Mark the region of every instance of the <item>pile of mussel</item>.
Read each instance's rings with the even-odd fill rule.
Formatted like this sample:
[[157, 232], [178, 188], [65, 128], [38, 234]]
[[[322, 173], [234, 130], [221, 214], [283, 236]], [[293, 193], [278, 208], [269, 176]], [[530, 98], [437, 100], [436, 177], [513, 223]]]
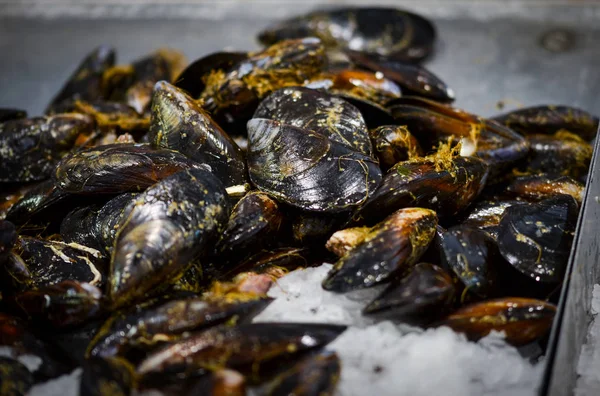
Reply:
[[[476, 341], [496, 329], [514, 346], [544, 340], [552, 322], [573, 239], [599, 119], [577, 108], [548, 105], [521, 109], [489, 120], [451, 106], [454, 91], [419, 63], [433, 51], [435, 27], [419, 15], [393, 9], [354, 8], [308, 14], [269, 28], [258, 35], [265, 48], [256, 52], [217, 52], [188, 64], [178, 51], [163, 49], [128, 65], [115, 65], [115, 50], [102, 46], [88, 55], [49, 105], [44, 116], [28, 118], [24, 110], [0, 109], [0, 289], [0, 343], [11, 351], [0, 360], [2, 394], [25, 395], [31, 385], [82, 367], [81, 395], [127, 395], [136, 389], [158, 389], [165, 394], [244, 395], [248, 386], [270, 395], [332, 395], [343, 363], [326, 345], [345, 330], [344, 325], [296, 323], [252, 323], [252, 319], [273, 301], [266, 293], [277, 279], [294, 269], [336, 262], [321, 287], [337, 294], [387, 284], [377, 299], [366, 303], [362, 314], [423, 327], [446, 325]], [[29, 369], [16, 359], [29, 354], [41, 359], [38, 369]]]

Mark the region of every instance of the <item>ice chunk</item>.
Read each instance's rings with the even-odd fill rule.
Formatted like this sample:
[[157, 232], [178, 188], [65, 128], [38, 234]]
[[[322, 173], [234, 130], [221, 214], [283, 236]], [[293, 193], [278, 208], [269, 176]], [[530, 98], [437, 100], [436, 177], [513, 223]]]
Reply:
[[10, 357], [17, 360], [25, 366], [26, 366], [29, 371], [33, 373], [38, 370], [42, 363], [42, 359], [39, 357], [34, 355], [30, 355], [26, 354], [20, 355], [12, 348], [7, 346], [0, 346], [0, 356]]
[[82, 369], [78, 368], [71, 373], [32, 387], [27, 396], [79, 396], [79, 388]]

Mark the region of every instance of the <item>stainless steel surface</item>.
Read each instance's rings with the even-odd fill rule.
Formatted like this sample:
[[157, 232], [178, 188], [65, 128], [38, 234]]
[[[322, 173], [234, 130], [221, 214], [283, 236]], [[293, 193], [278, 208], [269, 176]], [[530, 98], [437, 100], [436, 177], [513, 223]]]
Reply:
[[576, 383], [577, 376], [575, 372], [582, 346], [585, 341], [589, 324], [592, 293], [594, 284], [599, 282], [600, 272], [598, 261], [600, 254], [600, 139], [596, 139], [594, 154], [591, 171], [588, 177], [586, 189], [568, 269], [570, 276], [565, 281], [560, 299], [559, 314], [554, 324], [548, 351], [544, 383], [540, 395], [559, 396], [571, 394]]
[[[451, 85], [457, 96], [456, 105], [477, 114], [489, 116], [500, 112], [521, 106], [545, 103], [574, 105], [600, 115], [600, 74], [597, 70], [600, 58], [600, 8], [582, 1], [426, 1], [412, 1], [377, 2], [400, 5], [432, 17], [438, 29], [439, 37], [435, 56], [425, 64]], [[0, 7], [0, 51], [3, 59], [0, 63], [0, 106], [23, 107], [33, 114], [39, 114], [85, 54], [100, 43], [113, 44], [118, 50], [119, 62], [125, 63], [164, 45], [182, 49], [190, 59], [227, 47], [234, 49], [256, 49], [255, 33], [271, 21], [315, 8], [316, 2], [225, 1], [200, 3], [192, 1], [169, 5], [162, 0], [148, 5], [146, 1], [100, 3], [86, 0], [78, 2], [16, 2]], [[568, 395], [574, 386], [576, 361], [585, 336], [592, 286], [600, 279], [595, 260], [599, 253], [598, 232], [600, 185], [600, 157], [597, 150], [593, 161], [595, 169], [591, 174], [571, 260], [572, 272], [561, 298], [562, 320], [556, 321], [547, 358], [548, 370], [541, 394]], [[358, 3], [353, 1], [329, 0], [329, 4]]]

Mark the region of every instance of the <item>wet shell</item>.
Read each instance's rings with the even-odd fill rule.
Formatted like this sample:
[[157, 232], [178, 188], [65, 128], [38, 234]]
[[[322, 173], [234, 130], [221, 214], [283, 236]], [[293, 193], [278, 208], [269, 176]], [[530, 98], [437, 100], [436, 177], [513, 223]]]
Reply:
[[369, 132], [373, 145], [375, 153], [379, 160], [379, 164], [384, 172], [399, 162], [414, 158], [424, 154], [418, 142], [405, 126], [387, 125], [375, 128]]
[[456, 157], [438, 162], [435, 158], [421, 158], [411, 161], [399, 162], [386, 173], [379, 187], [355, 216], [360, 221], [371, 224], [386, 215], [401, 208], [413, 206], [418, 206], [435, 210], [439, 216], [453, 216], [463, 210], [476, 198], [483, 188], [486, 182], [488, 174], [488, 166], [482, 160], [472, 157]]
[[89, 116], [73, 113], [8, 121], [0, 124], [0, 182], [25, 182], [43, 180], [49, 178], [60, 158], [73, 148], [79, 135], [91, 134], [94, 127], [94, 122]]
[[155, 147], [175, 150], [185, 155], [198, 163], [209, 165], [213, 172], [223, 183], [227, 187], [246, 184], [246, 166], [242, 152], [236, 144], [204, 110], [182, 91], [166, 82], [162, 81], [156, 84], [153, 95], [151, 124], [149, 134], [149, 139]]
[[567, 106], [543, 105], [516, 110], [505, 114], [494, 117], [495, 120], [522, 134], [553, 134], [561, 130], [565, 130], [579, 136], [588, 141], [595, 137], [598, 130], [599, 118], [583, 110]]
[[561, 195], [569, 195], [580, 204], [582, 202], [585, 186], [581, 183], [568, 176], [554, 176], [542, 174], [541, 175], [523, 176], [514, 178], [508, 185], [505, 190], [507, 195], [532, 201], [538, 201]]
[[514, 206], [507, 208], [500, 223], [498, 233], [498, 246], [503, 257], [518, 270], [522, 273], [538, 282], [557, 284], [562, 281], [566, 268], [576, 225], [578, 210], [576, 202], [569, 196], [563, 195], [548, 199], [536, 204], [527, 204]]
[[103, 245], [99, 243], [99, 238], [100, 232], [96, 218], [99, 207], [94, 205], [74, 209], [61, 221], [60, 234], [63, 240], [67, 243], [77, 243], [97, 250], [103, 253], [104, 249]]
[[340, 93], [357, 98], [361, 98], [375, 103], [384, 107], [389, 102], [402, 96], [402, 92], [399, 86], [394, 82], [385, 78], [380, 74], [359, 70], [341, 70], [335, 73], [332, 80], [333, 84], [330, 88], [331, 92], [336, 94]]
[[470, 340], [477, 340], [489, 334], [492, 330], [505, 332], [507, 343], [515, 345], [524, 345], [544, 336], [550, 330], [556, 311], [556, 307], [544, 301], [531, 299], [512, 297], [485, 301], [463, 307], [446, 318], [439, 324], [448, 326], [458, 332], [465, 333]]
[[212, 301], [201, 298], [176, 299], [151, 306], [147, 304], [142, 304], [124, 312], [117, 312], [100, 328], [90, 344], [87, 352], [89, 356], [108, 356], [123, 355], [133, 347], [148, 349], [155, 344], [169, 340], [176, 340], [180, 338], [182, 333], [193, 330], [200, 330], [221, 324], [231, 319], [248, 321], [258, 314], [273, 301], [269, 298], [256, 298], [248, 295], [245, 301]]
[[121, 193], [131, 191], [142, 191], [157, 182], [181, 170], [199, 168], [208, 169], [175, 151], [163, 149], [155, 149], [146, 144], [135, 144], [121, 143], [91, 148], [70, 154], [61, 161], [56, 168], [54, 177], [56, 185], [63, 191], [81, 194], [114, 193]]
[[294, 356], [305, 351], [323, 346], [332, 341], [345, 330], [345, 326], [322, 324], [286, 323], [254, 323], [231, 327], [224, 326], [198, 333], [176, 343], [165, 347], [149, 355], [138, 367], [138, 375], [151, 375], [157, 371], [182, 370], [188, 373], [194, 370], [203, 370], [216, 366], [234, 368], [243, 373], [256, 374], [262, 365], [273, 360]]
[[368, 236], [371, 229], [370, 227], [354, 227], [340, 230], [331, 235], [326, 244], [327, 249], [339, 257], [343, 256], [359, 244]]
[[4, 220], [0, 220], [0, 266], [4, 263], [11, 251], [17, 240], [17, 232], [13, 223]]
[[276, 91], [263, 100], [254, 114], [254, 118], [263, 118], [273, 120], [299, 128], [313, 131], [327, 137], [332, 140], [346, 145], [350, 148], [368, 156], [372, 156], [372, 149], [365, 121], [357, 108], [344, 100], [323, 92], [301, 87], [288, 87]]
[[327, 46], [345, 48], [370, 53], [375, 53], [413, 62], [421, 61], [432, 52], [436, 34], [435, 29], [431, 22], [418, 15], [394, 8], [381, 8], [357, 7], [326, 11], [318, 11], [284, 21], [268, 28], [259, 34], [259, 40], [264, 44], [268, 45], [280, 40], [300, 37], [313, 36], [319, 37]]
[[370, 287], [391, 280], [391, 278], [414, 265], [425, 251], [434, 237], [437, 221], [437, 215], [432, 210], [420, 208], [405, 208], [397, 211], [371, 229], [366, 237], [337, 262], [327, 276], [322, 285], [325, 290], [337, 292], [345, 292]]
[[455, 296], [455, 288], [451, 277], [441, 268], [429, 263], [419, 263], [412, 268], [408, 275], [392, 282], [384, 291], [362, 311], [367, 315], [374, 315], [414, 325], [425, 325], [439, 318], [452, 307]]
[[261, 190], [265, 191], [279, 200], [305, 210], [325, 212], [340, 212], [363, 203], [375, 189], [381, 180], [381, 171], [374, 160], [322, 135], [275, 121], [263, 119], [254, 119], [248, 122], [249, 142], [248, 163], [251, 181]]
[[199, 168], [176, 173], [152, 186], [129, 203], [125, 209], [124, 213], [111, 259], [110, 282], [108, 296], [116, 307], [129, 300], [140, 297], [160, 283], [182, 274], [195, 256], [207, 253], [208, 247], [225, 228], [230, 211], [224, 186], [210, 173]]
[[267, 395], [272, 396], [286, 396], [290, 395], [299, 396], [326, 396], [333, 395], [340, 377], [341, 365], [340, 360], [335, 352], [327, 351], [312, 354], [299, 361], [290, 369], [276, 377], [272, 384], [268, 388]]
[[539, 134], [526, 136], [530, 143], [531, 148], [528, 159], [527, 168], [528, 172], [543, 173], [554, 173], [573, 177], [577, 179], [587, 174], [593, 151], [593, 146], [576, 135], [566, 132], [560, 132], [552, 136]]

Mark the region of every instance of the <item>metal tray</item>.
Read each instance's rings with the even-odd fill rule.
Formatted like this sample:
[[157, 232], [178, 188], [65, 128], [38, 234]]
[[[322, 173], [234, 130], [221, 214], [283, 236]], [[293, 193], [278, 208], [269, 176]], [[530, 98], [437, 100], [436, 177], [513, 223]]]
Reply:
[[[190, 59], [225, 48], [245, 50], [256, 49], [255, 33], [272, 21], [308, 11], [317, 7], [368, 2], [331, 0], [322, 2], [235, 0], [217, 2], [186, 0], [177, 2], [136, 0], [125, 2], [70, 1], [52, 2], [39, 0], [11, 2], [0, 5], [0, 53], [4, 55], [0, 67], [0, 106], [22, 107], [34, 115], [39, 114], [85, 54], [100, 43], [115, 45], [122, 64], [162, 46], [170, 46], [183, 50]], [[600, 115], [600, 74], [596, 70], [600, 53], [600, 7], [584, 1], [473, 1], [413, 1], [376, 2], [410, 9], [432, 18], [438, 28], [439, 38], [435, 54], [425, 65], [450, 84], [457, 94], [457, 106], [485, 117], [521, 106], [539, 104], [570, 104]], [[588, 314], [593, 284], [599, 282], [600, 274], [595, 261], [599, 254], [600, 184], [600, 156], [597, 144], [569, 265], [569, 273], [561, 294], [558, 315], [553, 327], [546, 359], [546, 369], [540, 395], [566, 395], [572, 393], [576, 378], [575, 368], [589, 321]]]

